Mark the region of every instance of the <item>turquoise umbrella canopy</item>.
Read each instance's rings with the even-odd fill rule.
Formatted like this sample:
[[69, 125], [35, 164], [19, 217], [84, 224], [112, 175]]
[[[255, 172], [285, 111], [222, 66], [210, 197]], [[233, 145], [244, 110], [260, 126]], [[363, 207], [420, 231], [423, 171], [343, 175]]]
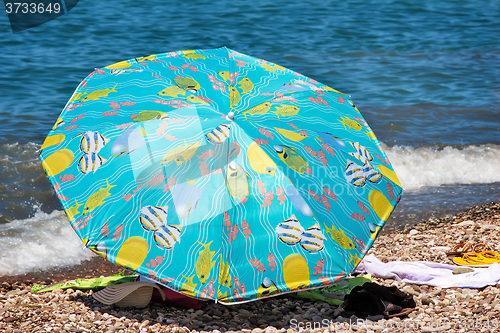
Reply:
[[87, 247], [112, 262], [147, 276], [172, 289], [199, 299], [214, 299], [224, 303], [238, 303], [287, 292], [325, 286], [340, 280], [352, 272], [368, 250], [400, 199], [401, 185], [378, 140], [348, 95], [284, 67], [225, 48], [171, 52], [132, 59], [97, 69], [81, 82], [43, 144], [40, 155], [43, 167], [75, 231]]

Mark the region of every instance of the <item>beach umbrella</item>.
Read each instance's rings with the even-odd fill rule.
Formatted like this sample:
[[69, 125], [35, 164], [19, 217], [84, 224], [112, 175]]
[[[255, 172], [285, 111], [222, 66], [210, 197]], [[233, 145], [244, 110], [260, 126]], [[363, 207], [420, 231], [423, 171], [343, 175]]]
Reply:
[[135, 58], [97, 69], [81, 82], [62, 112], [41, 148], [40, 157], [45, 171], [66, 213], [72, 227], [88, 248], [110, 261], [155, 280], [172, 289], [200, 299], [214, 299], [224, 303], [248, 301], [288, 292], [325, 286], [340, 280], [353, 271], [370, 247], [399, 200], [403, 189], [379, 142], [348, 95], [284, 67], [225, 48], [214, 49], [178, 51]]

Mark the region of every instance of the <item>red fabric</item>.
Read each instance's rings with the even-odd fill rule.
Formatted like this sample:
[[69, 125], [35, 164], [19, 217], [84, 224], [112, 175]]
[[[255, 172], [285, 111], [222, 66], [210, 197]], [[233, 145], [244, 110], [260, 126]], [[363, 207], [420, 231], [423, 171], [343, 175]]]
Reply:
[[176, 292], [170, 289], [157, 284], [158, 287], [164, 292], [165, 296], [165, 301], [163, 301], [159, 291], [156, 288], [153, 290], [152, 301], [155, 302], [167, 305], [173, 305], [193, 309], [200, 309], [202, 305], [202, 301], [197, 299], [192, 298], [178, 292]]

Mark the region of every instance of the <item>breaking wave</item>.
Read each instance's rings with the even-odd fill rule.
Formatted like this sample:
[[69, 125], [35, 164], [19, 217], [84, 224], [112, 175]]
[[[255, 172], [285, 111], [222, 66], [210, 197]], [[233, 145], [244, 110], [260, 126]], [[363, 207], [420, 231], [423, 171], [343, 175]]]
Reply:
[[[64, 266], [76, 265], [95, 255], [85, 247], [71, 227], [64, 212], [56, 207], [57, 199], [51, 193], [50, 186], [39, 164], [33, 143], [25, 145], [11, 145], [0, 154], [0, 161], [3, 165], [5, 183], [1, 191], [5, 201], [11, 200], [10, 206], [26, 211], [27, 217], [13, 213], [14, 219], [3, 220], [0, 224], [0, 275], [12, 275]], [[441, 210], [440, 205], [444, 202], [448, 202], [445, 208], [450, 209], [450, 202], [458, 199], [457, 205], [470, 202], [470, 188], [462, 189], [459, 196], [452, 189], [460, 189], [465, 185], [470, 184], [480, 185], [500, 182], [500, 145], [486, 144], [477, 146], [448, 146], [437, 148], [433, 147], [383, 146], [407, 194], [397, 212], [407, 222], [409, 213], [416, 214], [415, 222], [421, 212], [430, 213]], [[424, 196], [429, 200], [430, 191], [442, 185], [453, 186], [433, 196], [433, 208], [422, 202]], [[21, 179], [36, 179], [28, 186], [37, 190], [23, 189]], [[41, 205], [52, 213], [47, 213], [39, 209]], [[20, 199], [14, 194], [23, 191]]]
[[472, 145], [466, 146], [446, 146], [442, 148], [422, 147], [416, 148], [399, 146], [395, 146], [384, 149], [390, 160], [405, 190], [416, 190], [428, 186], [434, 186], [458, 184], [470, 184], [491, 183], [500, 182], [500, 146], [493, 144], [486, 144], [477, 146]]
[[94, 254], [85, 247], [71, 227], [64, 212], [56, 210], [49, 214], [43, 212], [38, 209], [33, 217], [21, 220], [14, 220], [8, 223], [0, 224], [0, 275], [16, 275], [31, 271], [42, 270], [58, 266], [66, 266], [78, 264], [83, 260], [88, 259]]

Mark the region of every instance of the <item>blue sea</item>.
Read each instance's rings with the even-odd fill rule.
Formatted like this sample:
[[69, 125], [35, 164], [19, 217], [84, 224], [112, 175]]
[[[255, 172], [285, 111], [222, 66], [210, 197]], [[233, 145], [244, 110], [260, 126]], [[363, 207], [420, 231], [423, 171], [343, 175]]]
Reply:
[[273, 1], [82, 1], [70, 12], [48, 23], [13, 34], [6, 14], [0, 17], [0, 275], [9, 275], [76, 264], [92, 256], [83, 246], [69, 224], [39, 162], [37, 151], [79, 82], [97, 67], [103, 67], [122, 60], [169, 51], [227, 46], [234, 50], [282, 65], [349, 94], [381, 142], [405, 190], [401, 201], [386, 226], [387, 230], [405, 227], [433, 217], [441, 217], [475, 205], [500, 201], [500, 8], [498, 1]]

